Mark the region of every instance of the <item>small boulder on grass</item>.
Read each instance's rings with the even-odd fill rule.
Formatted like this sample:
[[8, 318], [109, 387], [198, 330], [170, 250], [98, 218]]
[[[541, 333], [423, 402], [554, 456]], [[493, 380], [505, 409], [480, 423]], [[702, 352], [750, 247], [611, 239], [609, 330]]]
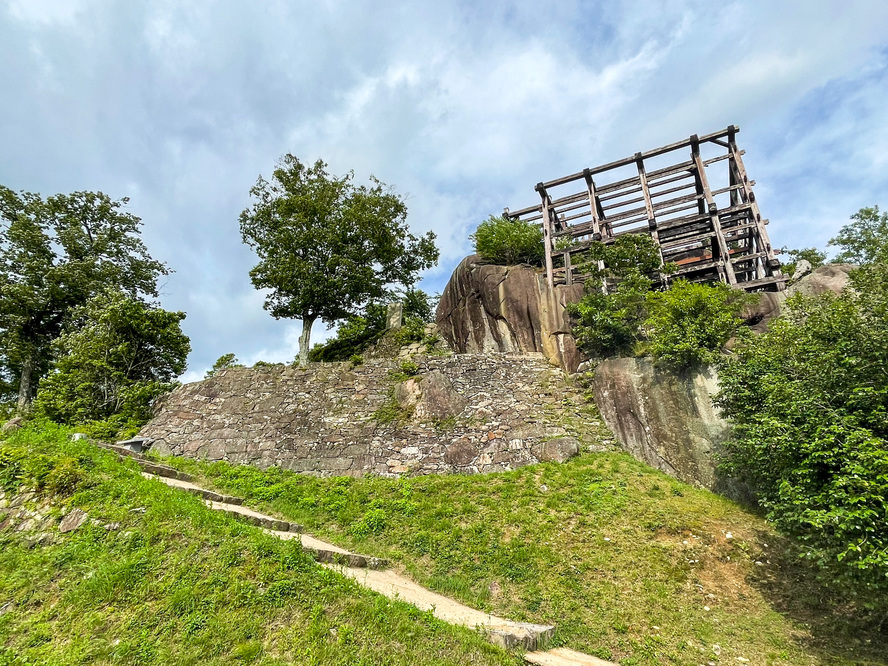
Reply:
[[15, 432], [23, 427], [24, 421], [23, 417], [16, 417], [9, 420], [3, 424], [2, 428], [2, 432], [7, 433]]

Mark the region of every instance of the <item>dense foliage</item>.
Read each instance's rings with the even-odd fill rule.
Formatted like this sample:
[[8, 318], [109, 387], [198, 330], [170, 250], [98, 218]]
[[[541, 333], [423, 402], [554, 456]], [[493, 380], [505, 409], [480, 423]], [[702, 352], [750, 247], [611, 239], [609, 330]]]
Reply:
[[567, 307], [575, 320], [574, 336], [585, 351], [595, 357], [650, 354], [658, 363], [676, 370], [683, 370], [710, 363], [717, 359], [728, 340], [742, 331], [743, 323], [740, 315], [745, 305], [755, 298], [722, 284], [699, 284], [677, 279], [665, 290], [654, 290], [655, 282], [674, 271], [674, 265], [661, 266], [660, 251], [648, 235], [623, 235], [610, 245], [598, 243], [592, 246], [584, 270], [591, 274], [585, 285], [585, 294], [579, 303]]
[[883, 264], [864, 268], [852, 276], [854, 289], [839, 296], [795, 297], [789, 301], [787, 315], [771, 324], [770, 331], [750, 341], [722, 364], [719, 403], [735, 426], [735, 436], [728, 446], [727, 469], [752, 483], [770, 519], [802, 543], [808, 556], [824, 573], [870, 603], [884, 605], [888, 588], [888, 392], [888, 270]]
[[51, 344], [61, 333], [73, 310], [107, 287], [113, 286], [133, 297], [156, 296], [158, 276], [169, 274], [166, 266], [150, 257], [139, 236], [141, 221], [137, 216], [121, 211], [128, 199], [114, 201], [103, 193], [81, 192], [44, 198], [29, 192], [16, 193], [0, 185], [0, 373], [2, 380], [0, 387], [16, 393], [19, 412], [27, 411], [41, 378], [48, 370], [52, 356]]
[[829, 241], [829, 245], [843, 248], [834, 258], [834, 262], [844, 262], [856, 264], [879, 263], [888, 263], [888, 213], [881, 213], [878, 206], [861, 209], [851, 217], [852, 222], [842, 227], [836, 237]]
[[108, 289], [72, 311], [69, 327], [53, 343], [55, 359], [38, 392], [35, 404], [37, 411], [60, 423], [75, 424], [110, 421], [108, 436], [123, 427], [138, 427], [151, 417], [151, 400], [172, 389], [174, 378], [184, 371], [191, 343], [179, 326], [186, 314], [153, 307], [113, 289]]
[[[381, 303], [370, 303], [365, 308], [363, 314], [350, 316], [338, 326], [335, 336], [321, 344], [316, 345], [310, 350], [309, 361], [344, 361], [361, 354], [372, 344], [382, 337], [386, 330], [386, 305]], [[398, 335], [398, 342], [402, 343], [421, 340], [424, 334], [425, 324], [433, 320], [435, 299], [422, 290], [409, 289], [402, 298], [404, 324]]]
[[303, 165], [294, 155], [286, 154], [280, 161], [269, 182], [260, 176], [250, 193], [257, 201], [239, 215], [243, 241], [256, 251], [260, 262], [249, 272], [255, 288], [269, 290], [264, 306], [277, 318], [292, 317], [302, 320], [299, 360], [303, 365], [308, 359], [311, 326], [318, 318], [329, 324], [358, 314], [366, 303], [381, 300], [392, 285], [413, 286], [418, 272], [434, 265], [438, 258], [434, 232], [417, 238], [407, 230], [405, 201], [374, 178], [370, 186], [353, 185], [353, 174], [332, 177], [326, 170], [326, 164], [319, 160], [312, 166]]
[[508, 265], [522, 263], [539, 264], [544, 257], [543, 234], [542, 229], [536, 224], [518, 219], [513, 220], [505, 216], [492, 216], [480, 223], [470, 238], [474, 242], [475, 251], [482, 259], [491, 263]]
[[682, 370], [714, 363], [719, 359], [728, 340], [747, 331], [740, 316], [746, 304], [755, 301], [756, 297], [722, 283], [708, 284], [693, 283], [678, 279], [667, 290], [648, 293], [647, 306], [648, 315], [643, 324], [644, 331], [649, 342], [647, 351], [662, 364], [677, 370]]
[[611, 244], [595, 243], [589, 250], [589, 262], [582, 267], [592, 275], [585, 283], [585, 295], [579, 303], [569, 305], [568, 310], [575, 320], [573, 331], [579, 345], [590, 354], [600, 357], [634, 353], [636, 345], [643, 339], [642, 325], [647, 315], [647, 296], [653, 286], [652, 274], [660, 268], [661, 261], [658, 249], [648, 235], [625, 235], [619, 237]]

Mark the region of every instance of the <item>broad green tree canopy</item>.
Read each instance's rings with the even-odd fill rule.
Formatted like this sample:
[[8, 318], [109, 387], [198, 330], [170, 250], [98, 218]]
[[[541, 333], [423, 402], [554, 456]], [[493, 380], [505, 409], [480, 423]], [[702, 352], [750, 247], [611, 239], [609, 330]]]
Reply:
[[355, 186], [353, 172], [342, 176], [329, 175], [325, 162], [319, 160], [312, 166], [303, 165], [294, 155], [288, 154], [282, 157], [269, 182], [260, 176], [250, 193], [256, 201], [239, 215], [243, 240], [256, 251], [260, 262], [249, 272], [255, 287], [269, 290], [264, 306], [273, 316], [300, 319], [304, 325], [300, 343], [300, 362], [307, 362], [311, 324], [317, 319], [330, 323], [357, 313], [368, 301], [381, 299], [392, 285], [410, 286], [415, 282], [418, 272], [434, 265], [439, 257], [432, 231], [420, 237], [410, 234], [406, 222], [407, 209], [402, 198], [373, 177], [369, 186]]
[[157, 278], [170, 272], [164, 264], [151, 258], [139, 237], [141, 222], [139, 218], [122, 210], [128, 199], [115, 201], [100, 192], [80, 192], [43, 198], [37, 194], [25, 192], [17, 193], [0, 185], [0, 362], [8, 385], [17, 390], [19, 411], [27, 409], [40, 377], [47, 371], [51, 357], [50, 345], [61, 333], [72, 309], [81, 305], [108, 286], [116, 287], [133, 297], [157, 296]]
[[190, 347], [189, 339], [181, 330], [180, 323], [185, 317], [184, 312], [170, 312], [135, 299], [114, 288], [109, 288], [72, 311], [65, 332], [54, 341], [55, 359], [37, 394], [36, 406], [38, 411], [59, 422], [73, 424], [117, 418], [121, 426], [128, 421], [139, 426], [150, 418], [150, 403], [152, 399], [170, 390], [175, 377], [184, 372]]

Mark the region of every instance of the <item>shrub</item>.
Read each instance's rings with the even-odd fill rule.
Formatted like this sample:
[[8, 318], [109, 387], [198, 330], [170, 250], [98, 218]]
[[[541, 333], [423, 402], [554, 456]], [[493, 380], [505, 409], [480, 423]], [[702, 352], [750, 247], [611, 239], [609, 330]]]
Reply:
[[394, 338], [397, 344], [401, 346], [415, 342], [419, 342], [423, 340], [425, 336], [425, 329], [426, 323], [420, 318], [411, 316], [406, 318], [401, 328], [394, 334]]
[[[596, 243], [591, 246], [588, 255], [589, 262], [582, 267], [592, 275], [585, 283], [585, 295], [579, 303], [567, 306], [568, 312], [574, 317], [575, 325], [573, 331], [579, 345], [592, 355], [602, 357], [612, 355], [634, 353], [639, 343], [644, 339], [642, 325], [647, 316], [647, 297], [654, 283], [649, 276], [655, 271], [668, 272], [672, 267], [661, 267], [658, 248], [649, 236], [629, 234], [619, 237], [611, 244]], [[604, 268], [599, 268], [598, 262], [603, 262]]]
[[504, 216], [491, 216], [481, 223], [470, 237], [474, 244], [476, 253], [484, 260], [494, 263], [507, 265], [521, 263], [540, 264], [544, 256], [543, 235], [542, 229], [536, 224], [520, 220], [512, 220]]
[[[340, 324], [334, 337], [321, 344], [315, 345], [309, 353], [309, 360], [314, 361], [345, 361], [356, 355], [361, 355], [371, 345], [380, 339], [386, 333], [386, 305], [382, 303], [372, 303], [367, 306], [363, 315], [350, 317]], [[401, 345], [422, 340], [424, 335], [424, 325], [433, 319], [437, 299], [422, 290], [408, 289], [402, 296], [404, 325], [396, 334], [395, 341]]]
[[580, 302], [568, 306], [568, 312], [575, 318], [574, 335], [579, 346], [596, 357], [633, 354], [637, 345], [642, 339], [641, 326], [646, 317], [647, 296], [652, 286], [651, 280], [640, 274], [633, 274], [623, 279], [611, 293], [603, 293], [600, 287], [593, 282]]
[[214, 376], [223, 369], [235, 367], [242, 367], [234, 353], [226, 353], [219, 357], [213, 365], [211, 369], [205, 373], [205, 379]]
[[83, 484], [87, 477], [86, 473], [77, 459], [70, 457], [63, 457], [55, 463], [54, 467], [47, 475], [45, 479], [45, 487], [48, 492], [58, 495], [68, 495], [72, 494]]
[[388, 515], [384, 508], [371, 508], [356, 522], [351, 526], [350, 531], [355, 537], [364, 538], [371, 534], [378, 534], [384, 530], [388, 522]]
[[818, 566], [824, 577], [867, 605], [885, 608], [888, 595], [888, 405], [888, 266], [874, 266], [852, 273], [853, 290], [839, 296], [795, 297], [788, 301], [788, 314], [772, 323], [767, 334], [748, 340], [735, 355], [724, 360], [720, 370], [721, 392], [716, 401], [734, 424], [734, 436], [727, 446], [726, 470], [752, 484], [767, 515], [781, 530], [799, 539], [805, 556]]
[[644, 323], [645, 333], [649, 340], [648, 352], [659, 362], [675, 370], [682, 370], [713, 363], [720, 357], [720, 352], [731, 337], [747, 330], [739, 316], [745, 305], [756, 299], [756, 295], [750, 295], [721, 283], [711, 284], [693, 283], [680, 279], [674, 282], [668, 290], [648, 293], [646, 303], [649, 314]]

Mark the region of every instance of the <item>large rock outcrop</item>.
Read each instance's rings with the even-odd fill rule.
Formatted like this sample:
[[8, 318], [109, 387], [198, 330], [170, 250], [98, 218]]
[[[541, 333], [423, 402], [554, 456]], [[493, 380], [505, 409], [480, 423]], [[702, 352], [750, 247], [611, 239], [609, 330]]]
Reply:
[[635, 457], [688, 483], [694, 483], [735, 497], [744, 493], [734, 483], [719, 477], [716, 470], [717, 454], [729, 435], [729, 424], [721, 418], [710, 397], [718, 391], [718, 378], [713, 370], [683, 375], [656, 368], [649, 358], [611, 358], [597, 365], [593, 381], [595, 401], [607, 425], [614, 433], [621, 445]]
[[767, 292], [759, 294], [759, 302], [745, 311], [744, 316], [754, 332], [761, 333], [767, 330], [768, 324], [782, 314], [783, 308], [787, 299], [795, 294], [816, 295], [827, 293], [840, 294], [850, 283], [850, 272], [858, 266], [851, 264], [826, 264], [815, 269], [791, 285], [784, 292]]
[[524, 353], [541, 352], [550, 362], [572, 373], [583, 359], [570, 332], [571, 327], [565, 308], [566, 303], [579, 301], [583, 292], [583, 285], [548, 287], [544, 275], [530, 266], [507, 266], [483, 264], [477, 255], [469, 255], [458, 265], [443, 292], [436, 317], [439, 332], [455, 352], [463, 353], [518, 352]]

